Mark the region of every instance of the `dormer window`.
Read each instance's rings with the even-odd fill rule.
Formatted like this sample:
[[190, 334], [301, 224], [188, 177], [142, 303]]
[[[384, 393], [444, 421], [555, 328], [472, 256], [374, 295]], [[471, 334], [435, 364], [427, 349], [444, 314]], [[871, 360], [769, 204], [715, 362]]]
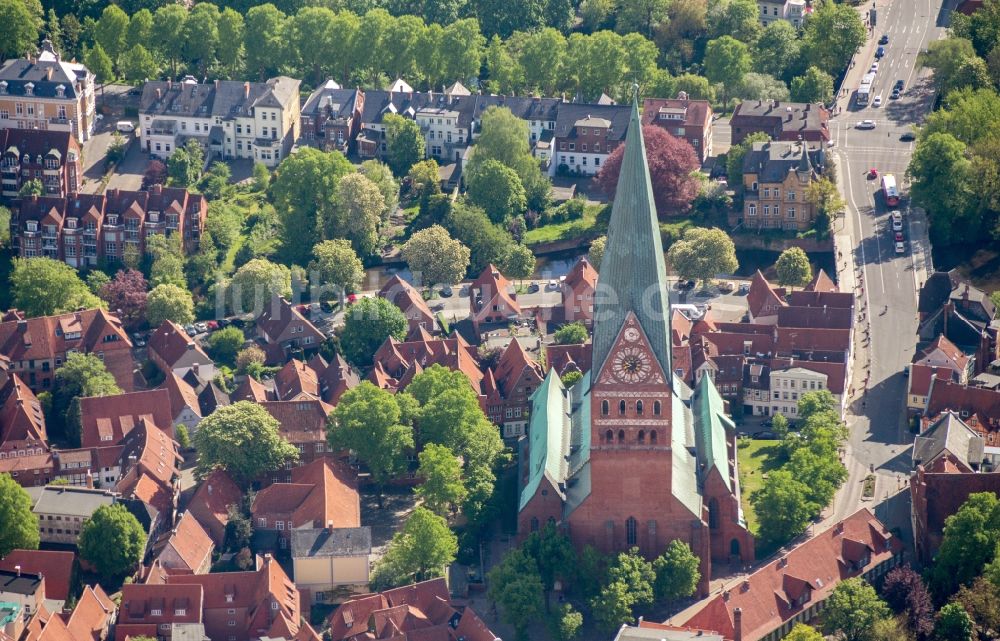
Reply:
[[7, 81], [0, 81], [0, 94], [7, 94], [8, 85]]
[[28, 96], [32, 96], [33, 95], [34, 83], [30, 82], [29, 82], [24, 85], [25, 90], [25, 94]]
[[59, 98], [65, 97], [65, 92], [66, 88], [65, 85], [61, 84], [55, 88], [56, 90], [57, 97], [61, 97]]

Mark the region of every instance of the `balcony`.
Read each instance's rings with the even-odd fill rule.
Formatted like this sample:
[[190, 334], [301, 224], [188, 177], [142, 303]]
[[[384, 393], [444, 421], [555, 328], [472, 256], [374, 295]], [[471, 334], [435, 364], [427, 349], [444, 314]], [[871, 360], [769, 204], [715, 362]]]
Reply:
[[51, 124], [58, 125], [69, 125], [70, 123], [69, 119], [64, 117], [52, 117], [47, 121]]

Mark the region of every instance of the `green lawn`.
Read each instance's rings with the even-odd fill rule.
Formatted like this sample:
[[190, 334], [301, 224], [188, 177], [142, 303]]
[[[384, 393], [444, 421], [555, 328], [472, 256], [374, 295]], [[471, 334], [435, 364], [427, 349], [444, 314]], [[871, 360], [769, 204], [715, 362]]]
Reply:
[[782, 462], [779, 447], [780, 441], [774, 440], [760, 440], [740, 439], [738, 449], [738, 464], [741, 495], [741, 502], [750, 531], [756, 533], [758, 528], [758, 519], [749, 500], [752, 493], [762, 487], [766, 473], [779, 467]]
[[597, 213], [600, 207], [587, 208], [582, 218], [564, 222], [545, 225], [527, 231], [524, 236], [524, 243], [529, 246], [537, 244], [583, 237], [592, 235], [596, 235]]

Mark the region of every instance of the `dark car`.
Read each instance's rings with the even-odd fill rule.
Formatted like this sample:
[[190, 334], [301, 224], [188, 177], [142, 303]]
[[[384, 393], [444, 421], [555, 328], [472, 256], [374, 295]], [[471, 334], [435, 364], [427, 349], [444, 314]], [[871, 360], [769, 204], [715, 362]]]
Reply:
[[875, 55], [876, 59], [880, 59], [881, 58], [885, 55], [885, 51], [884, 47], [880, 46], [879, 46], [877, 50]]
[[531, 283], [530, 283], [527, 289], [528, 294], [529, 293], [534, 293], [539, 291], [540, 287], [538, 283], [537, 282], [533, 282]]
[[894, 86], [894, 90], [902, 91], [903, 90], [905, 85], [904, 80], [900, 79], [899, 79], [895, 82]]
[[775, 433], [768, 431], [763, 431], [754, 435], [754, 439], [769, 440], [775, 440], [777, 437]]
[[879, 42], [880, 45], [885, 45], [889, 43], [889, 37], [887, 34], [883, 34], [880, 39]]
[[901, 141], [911, 141], [915, 140], [915, 134], [909, 131], [902, 134], [899, 139]]
[[693, 280], [681, 281], [683, 282], [679, 285], [681, 289], [689, 290], [694, 288], [696, 285], [696, 281], [692, 279]]

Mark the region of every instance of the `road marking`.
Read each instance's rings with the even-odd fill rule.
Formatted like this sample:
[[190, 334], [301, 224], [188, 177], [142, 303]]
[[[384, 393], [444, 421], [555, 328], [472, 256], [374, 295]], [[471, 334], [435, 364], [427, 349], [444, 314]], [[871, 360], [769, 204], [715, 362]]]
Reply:
[[[847, 181], [848, 191], [848, 196], [855, 213], [858, 225], [857, 230], [860, 235], [860, 240], [859, 244], [861, 255], [861, 267], [863, 277], [866, 272], [866, 266], [867, 262], [864, 244], [865, 236], [860, 213], [854, 198], [852, 181], [850, 167], [850, 161], [846, 154], [840, 154], [844, 157], [845, 173], [845, 177]], [[864, 294], [865, 306], [865, 313], [870, 313], [871, 309], [870, 302], [870, 289], [865, 286], [864, 278], [862, 281], [862, 286]], [[869, 353], [873, 349], [874, 336], [871, 336], [869, 344]]]

